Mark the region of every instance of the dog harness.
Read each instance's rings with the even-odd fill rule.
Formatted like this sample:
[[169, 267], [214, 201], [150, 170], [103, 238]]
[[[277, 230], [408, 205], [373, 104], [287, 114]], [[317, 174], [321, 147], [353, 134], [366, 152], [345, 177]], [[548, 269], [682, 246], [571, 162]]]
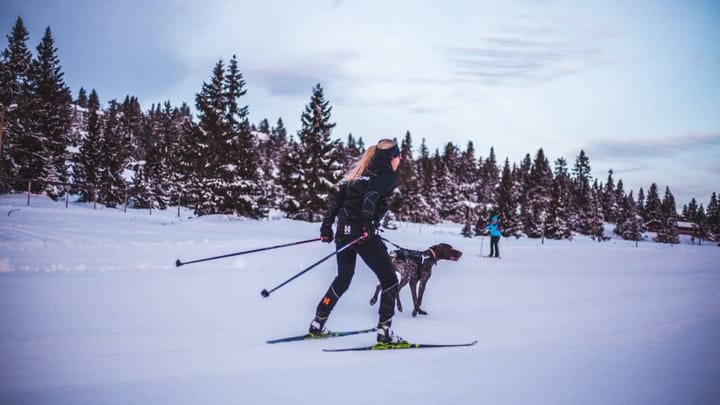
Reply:
[[433, 266], [437, 264], [437, 256], [434, 251], [430, 248], [424, 251], [413, 250], [401, 248], [394, 251], [396, 257], [400, 260], [412, 260], [418, 265], [418, 269], [422, 267], [427, 260], [431, 260]]

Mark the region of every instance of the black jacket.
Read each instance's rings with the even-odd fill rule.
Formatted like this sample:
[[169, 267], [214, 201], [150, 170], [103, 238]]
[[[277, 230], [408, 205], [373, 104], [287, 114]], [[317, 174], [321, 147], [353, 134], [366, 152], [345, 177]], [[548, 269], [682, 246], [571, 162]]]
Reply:
[[388, 200], [397, 185], [397, 177], [390, 164], [391, 156], [383, 150], [378, 150], [375, 155], [367, 171], [361, 176], [350, 182], [345, 182], [341, 184], [339, 189], [331, 201], [327, 215], [323, 219], [323, 224], [332, 224], [336, 217], [345, 222], [370, 223], [378, 224], [388, 209]]

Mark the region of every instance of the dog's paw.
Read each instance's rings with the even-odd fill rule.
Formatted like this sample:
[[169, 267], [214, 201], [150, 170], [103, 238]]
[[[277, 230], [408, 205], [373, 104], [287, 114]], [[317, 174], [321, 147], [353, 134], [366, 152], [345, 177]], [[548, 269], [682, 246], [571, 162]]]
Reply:
[[429, 314], [425, 311], [419, 308], [415, 308], [417, 309], [413, 310], [412, 316], [415, 317], [419, 314], [421, 315], [425, 315]]

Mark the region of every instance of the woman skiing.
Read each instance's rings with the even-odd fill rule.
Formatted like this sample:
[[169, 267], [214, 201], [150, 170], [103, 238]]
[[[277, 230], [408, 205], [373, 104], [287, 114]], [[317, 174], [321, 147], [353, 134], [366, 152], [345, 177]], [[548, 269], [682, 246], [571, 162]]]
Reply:
[[397, 294], [398, 281], [386, 247], [377, 233], [377, 227], [388, 208], [388, 199], [397, 185], [397, 178], [395, 173], [401, 158], [400, 150], [394, 140], [384, 139], [368, 149], [359, 161], [347, 174], [338, 191], [330, 202], [327, 215], [323, 220], [320, 231], [322, 240], [329, 243], [333, 240], [332, 224], [337, 220], [335, 239], [337, 249], [361, 236], [365, 236], [362, 241], [337, 254], [337, 275], [317, 306], [315, 317], [309, 326], [309, 334], [317, 336], [323, 333], [325, 324], [331, 312], [344, 292], [348, 289], [354, 274], [357, 254], [376, 275], [382, 287], [377, 328], [377, 342], [382, 343], [397, 343], [390, 330]]
[[499, 241], [501, 236], [501, 232], [498, 228], [498, 218], [495, 214], [491, 219], [491, 223], [487, 225], [485, 229], [489, 231], [491, 236], [490, 251], [488, 257], [492, 257], [499, 258]]

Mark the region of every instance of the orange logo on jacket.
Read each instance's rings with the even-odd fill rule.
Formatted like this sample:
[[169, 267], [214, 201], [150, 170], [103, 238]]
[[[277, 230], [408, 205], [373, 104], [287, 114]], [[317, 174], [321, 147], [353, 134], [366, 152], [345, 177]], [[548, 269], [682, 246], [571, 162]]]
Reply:
[[330, 303], [330, 299], [328, 297], [324, 297], [322, 301], [323, 304], [325, 305], [329, 305]]

